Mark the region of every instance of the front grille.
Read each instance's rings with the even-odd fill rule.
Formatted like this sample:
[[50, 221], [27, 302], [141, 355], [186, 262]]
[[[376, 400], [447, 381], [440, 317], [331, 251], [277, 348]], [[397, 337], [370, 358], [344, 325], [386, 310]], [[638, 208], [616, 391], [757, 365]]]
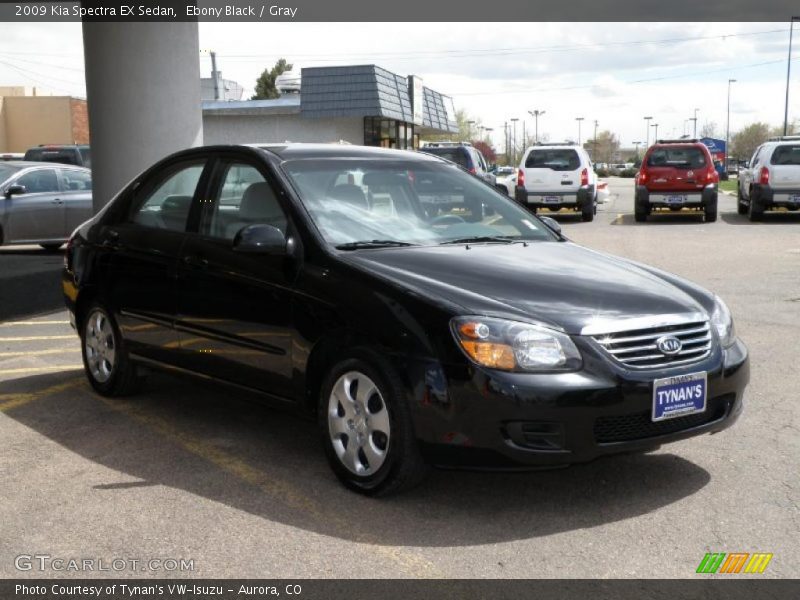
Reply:
[[[712, 337], [708, 321], [696, 321], [688, 323], [593, 336], [594, 340], [617, 361], [631, 368], [660, 368], [692, 363], [707, 357], [711, 351]], [[658, 349], [656, 341], [665, 335], [674, 336], [680, 340], [682, 345], [681, 350], [673, 356], [667, 356]]]
[[709, 403], [706, 412], [662, 421], [653, 422], [649, 411], [627, 415], [600, 417], [595, 420], [594, 429], [595, 442], [599, 444], [640, 440], [675, 433], [710, 423], [722, 418], [725, 414], [729, 399], [725, 397], [721, 397]]

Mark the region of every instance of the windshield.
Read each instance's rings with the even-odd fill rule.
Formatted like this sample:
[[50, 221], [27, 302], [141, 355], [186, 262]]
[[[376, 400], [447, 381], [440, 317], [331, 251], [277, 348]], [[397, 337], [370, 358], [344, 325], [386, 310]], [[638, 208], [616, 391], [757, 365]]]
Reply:
[[534, 149], [529, 154], [525, 163], [525, 168], [546, 168], [558, 171], [573, 171], [578, 169], [580, 165], [580, 160], [576, 151], [571, 149]]
[[20, 167], [10, 166], [12, 165], [4, 164], [0, 163], [0, 183], [3, 183], [11, 177], [20, 170]]
[[315, 159], [287, 161], [283, 166], [304, 204], [326, 241], [335, 246], [369, 243], [374, 246], [387, 245], [430, 245], [463, 241], [510, 243], [516, 240], [556, 240], [556, 236], [537, 219], [503, 195], [453, 165], [414, 161], [367, 160], [358, 159], [319, 160]]
[[689, 146], [683, 147], [655, 148], [649, 156], [647, 162], [648, 167], [699, 168], [706, 166], [706, 160], [704, 152], [700, 148]]
[[771, 164], [776, 165], [800, 165], [800, 144], [795, 144], [791, 145], [785, 145], [776, 147], [771, 160]]
[[435, 155], [455, 163], [463, 167], [468, 168], [470, 167], [467, 157], [467, 153], [462, 147], [453, 147], [449, 148], [445, 147], [421, 147], [420, 151]]

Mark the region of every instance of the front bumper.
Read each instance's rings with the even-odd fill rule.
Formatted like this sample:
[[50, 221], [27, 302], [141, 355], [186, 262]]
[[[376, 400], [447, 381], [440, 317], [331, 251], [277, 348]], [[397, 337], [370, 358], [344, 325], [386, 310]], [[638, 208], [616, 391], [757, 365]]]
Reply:
[[[746, 346], [739, 340], [724, 352], [718, 348], [707, 358], [694, 364], [664, 370], [634, 371], [612, 362], [600, 352], [581, 346], [585, 366], [579, 372], [556, 374], [505, 373], [472, 367], [447, 367], [442, 374], [447, 379], [447, 394], [415, 413], [417, 430], [426, 460], [435, 465], [459, 468], [512, 470], [521, 469], [552, 468], [590, 461], [604, 455], [653, 449], [663, 444], [706, 433], [716, 433], [731, 426], [742, 413], [744, 391], [749, 379], [749, 364]], [[705, 412], [654, 423], [651, 419], [653, 381], [661, 377], [707, 371], [707, 403]]]

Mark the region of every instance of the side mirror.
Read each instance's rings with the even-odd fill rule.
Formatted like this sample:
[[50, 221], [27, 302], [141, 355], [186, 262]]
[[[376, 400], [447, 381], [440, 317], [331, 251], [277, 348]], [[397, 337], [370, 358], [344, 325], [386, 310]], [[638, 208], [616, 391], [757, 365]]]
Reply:
[[22, 185], [14, 184], [5, 189], [5, 197], [9, 198], [14, 195], [26, 194], [27, 190], [26, 187]]
[[560, 235], [561, 233], [561, 226], [556, 220], [551, 217], [545, 216], [541, 216], [540, 219], [546, 226], [556, 233]]
[[255, 224], [243, 228], [236, 235], [233, 242], [233, 247], [234, 251], [245, 253], [271, 255], [279, 256], [287, 254], [287, 240], [285, 235], [277, 228], [271, 225], [265, 224]]

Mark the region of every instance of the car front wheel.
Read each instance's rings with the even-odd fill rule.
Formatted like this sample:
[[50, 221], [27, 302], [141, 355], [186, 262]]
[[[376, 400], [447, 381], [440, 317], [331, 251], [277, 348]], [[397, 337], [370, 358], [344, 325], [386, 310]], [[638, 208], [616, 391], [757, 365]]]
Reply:
[[91, 385], [98, 393], [109, 397], [127, 395], [136, 391], [139, 381], [136, 367], [130, 360], [118, 328], [109, 311], [100, 304], [93, 304], [86, 314], [81, 331], [81, 341], [84, 370]]
[[319, 405], [319, 425], [326, 454], [332, 469], [341, 482], [350, 489], [369, 496], [385, 495], [411, 488], [424, 478], [427, 468], [420, 454], [402, 384], [392, 368], [365, 351], [340, 362], [330, 371], [323, 384]]

